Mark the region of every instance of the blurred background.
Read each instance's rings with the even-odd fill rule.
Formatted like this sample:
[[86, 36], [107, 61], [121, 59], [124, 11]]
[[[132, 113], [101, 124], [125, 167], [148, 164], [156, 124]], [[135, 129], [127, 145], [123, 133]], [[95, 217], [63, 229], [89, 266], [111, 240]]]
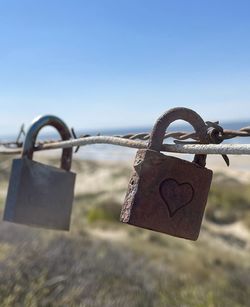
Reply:
[[[219, 120], [222, 127], [236, 129], [250, 125], [249, 105], [250, 101], [250, 39], [249, 1], [200, 1], [196, 0], [184, 1], [79, 0], [65, 1], [0, 0], [0, 105], [1, 109], [0, 140], [15, 140], [21, 125], [28, 127], [33, 119], [39, 115], [52, 114], [59, 116], [78, 133], [121, 134], [129, 132], [150, 131], [157, 118], [171, 107], [184, 106], [195, 110], [206, 120], [214, 121]], [[0, 222], [0, 302], [2, 306], [248, 306], [250, 293], [250, 159], [246, 157], [230, 157], [231, 165], [228, 169], [220, 156], [208, 156], [208, 167], [214, 170], [214, 176], [200, 237], [197, 242], [186, 241], [119, 223], [119, 216], [133, 165], [136, 150], [106, 145], [93, 145], [82, 148], [74, 157], [73, 170], [77, 172], [76, 192], [70, 232], [66, 233], [26, 227], [5, 222]], [[2, 214], [7, 191], [12, 157], [1, 155], [0, 160], [0, 197]], [[47, 164], [58, 165], [60, 151], [36, 154], [36, 158]], [[249, 143], [248, 138], [229, 141]], [[57, 138], [49, 128], [43, 132]]]

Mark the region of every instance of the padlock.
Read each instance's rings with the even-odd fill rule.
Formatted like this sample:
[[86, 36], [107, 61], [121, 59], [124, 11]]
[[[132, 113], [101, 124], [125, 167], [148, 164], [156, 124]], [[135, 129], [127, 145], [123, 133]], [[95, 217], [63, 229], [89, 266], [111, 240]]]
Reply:
[[187, 108], [174, 108], [165, 113], [156, 123], [150, 137], [147, 149], [141, 149], [137, 152], [134, 165], [134, 171], [129, 183], [128, 189], [122, 209], [120, 219], [122, 222], [174, 236], [192, 240], [197, 240], [200, 230], [212, 178], [212, 170], [205, 168], [206, 160], [206, 155], [196, 155], [192, 163], [176, 157], [166, 155], [160, 152], [166, 130], [171, 123], [177, 120], [183, 120], [189, 122], [194, 128], [201, 143], [205, 144], [209, 142], [205, 123], [197, 113]]
[[61, 161], [61, 168], [56, 167], [43, 164], [32, 160], [35, 143], [39, 131], [45, 126], [51, 126], [57, 129], [63, 140], [68, 140], [72, 137], [70, 131], [65, 123], [60, 119], [54, 116], [48, 115], [35, 119], [26, 135], [23, 147], [22, 156], [20, 159], [14, 159], [13, 161], [8, 191], [3, 220], [11, 222], [51, 229], [65, 230], [69, 230], [73, 199], [74, 195], [75, 173], [71, 172], [72, 152], [72, 148], [64, 148]]

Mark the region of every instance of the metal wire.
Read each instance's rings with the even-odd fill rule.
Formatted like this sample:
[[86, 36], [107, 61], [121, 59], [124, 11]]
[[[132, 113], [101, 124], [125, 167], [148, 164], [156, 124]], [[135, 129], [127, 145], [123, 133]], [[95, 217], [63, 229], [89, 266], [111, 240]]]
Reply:
[[[222, 154], [245, 155], [250, 155], [250, 144], [209, 144], [205, 145], [199, 144], [177, 144], [173, 145], [167, 144], [162, 144], [162, 151], [181, 153], [198, 154]], [[140, 149], [147, 148], [147, 143], [142, 141], [138, 141], [116, 137], [104, 136], [98, 136], [94, 137], [89, 137], [76, 139], [67, 141], [63, 141], [50, 143], [46, 143], [36, 146], [34, 150], [36, 151], [56, 149], [87, 145], [94, 144], [109, 144], [127, 147]], [[7, 149], [5, 148], [0, 151], [1, 154], [20, 154], [23, 148], [19, 148]]]
[[[172, 145], [166, 144], [162, 144], [162, 151], [181, 153], [198, 154], [218, 154], [225, 155], [229, 154], [240, 155], [250, 155], [250, 145], [246, 144], [219, 144], [225, 140], [231, 139], [237, 137], [250, 137], [250, 127], [245, 127], [238, 130], [228, 130], [221, 127], [218, 122], [206, 122], [208, 135], [209, 135], [211, 144], [203, 145], [199, 143], [198, 136], [193, 132], [178, 131], [167, 133], [165, 135], [165, 139], [170, 138], [174, 138], [176, 144]], [[77, 149], [81, 146], [93, 144], [109, 144], [133, 148], [147, 148], [147, 141], [150, 137], [150, 133], [143, 133], [109, 136], [104, 136], [96, 135], [98, 136], [83, 135], [78, 138], [72, 128], [72, 133], [75, 139], [67, 141], [60, 141], [48, 140], [41, 142], [41, 141], [37, 143], [34, 150], [37, 151], [73, 147]], [[23, 142], [20, 142], [20, 137], [25, 134], [23, 124], [19, 133], [17, 140], [12, 142], [0, 142], [0, 154], [21, 154]], [[194, 141], [186, 141], [191, 139]]]

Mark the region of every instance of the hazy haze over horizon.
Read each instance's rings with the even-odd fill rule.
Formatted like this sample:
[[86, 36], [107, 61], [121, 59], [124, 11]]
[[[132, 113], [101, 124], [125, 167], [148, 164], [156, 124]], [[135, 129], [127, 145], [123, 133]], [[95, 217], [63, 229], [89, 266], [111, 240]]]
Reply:
[[249, 12], [250, 8], [250, 1], [211, 1], [207, 2], [195, 0], [187, 1], [116, 1], [112, 0], [102, 1], [50, 1], [13, 0], [0, 2], [0, 104], [1, 110], [0, 135], [15, 134], [23, 122], [27, 127], [34, 117], [43, 114], [56, 114], [77, 130], [140, 127], [151, 127], [159, 116], [170, 108], [178, 106], [190, 107], [196, 111], [206, 120], [215, 121], [248, 120], [250, 116], [248, 112], [250, 104], [250, 42], [249, 38], [250, 26]]

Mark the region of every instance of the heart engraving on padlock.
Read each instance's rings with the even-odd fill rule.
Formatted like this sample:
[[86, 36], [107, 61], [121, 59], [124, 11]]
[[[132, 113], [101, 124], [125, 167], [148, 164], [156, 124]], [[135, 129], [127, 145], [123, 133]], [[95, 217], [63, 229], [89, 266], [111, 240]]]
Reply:
[[137, 153], [134, 165], [134, 172], [132, 176], [133, 186], [130, 181], [121, 214], [121, 221], [135, 226], [148, 229], [191, 240], [197, 240], [200, 230], [212, 177], [212, 171], [206, 168], [206, 155], [197, 154], [192, 162], [188, 161], [161, 153], [164, 139], [167, 130], [171, 123], [177, 120], [183, 120], [191, 124], [196, 132], [199, 143], [207, 145], [210, 141], [207, 131], [207, 126], [201, 117], [195, 112], [186, 108], [174, 108], [162, 115], [155, 124], [149, 139], [147, 149], [140, 149]]
[[189, 204], [193, 199], [194, 195], [194, 190], [192, 186], [188, 183], [178, 183], [176, 180], [172, 179], [165, 179], [165, 180], [161, 182], [159, 190], [160, 190], [160, 194], [162, 198], [167, 206], [167, 207], [171, 218], [175, 215], [177, 211], [183, 208]]

